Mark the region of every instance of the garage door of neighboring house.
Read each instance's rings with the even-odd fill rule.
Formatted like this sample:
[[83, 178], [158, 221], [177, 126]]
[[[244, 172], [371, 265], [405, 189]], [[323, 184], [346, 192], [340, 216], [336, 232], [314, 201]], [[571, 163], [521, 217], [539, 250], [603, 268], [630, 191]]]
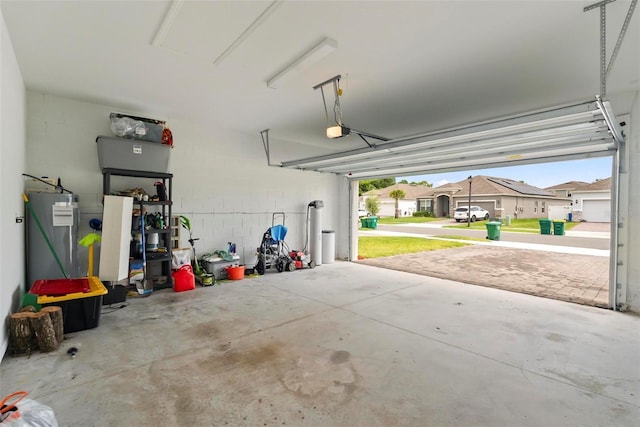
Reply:
[[607, 223], [611, 221], [611, 200], [583, 200], [583, 206], [582, 219], [589, 222], [607, 222]]
[[478, 202], [472, 201], [472, 206], [478, 206], [488, 211], [491, 217], [495, 217], [495, 202], [491, 201], [476, 201]]

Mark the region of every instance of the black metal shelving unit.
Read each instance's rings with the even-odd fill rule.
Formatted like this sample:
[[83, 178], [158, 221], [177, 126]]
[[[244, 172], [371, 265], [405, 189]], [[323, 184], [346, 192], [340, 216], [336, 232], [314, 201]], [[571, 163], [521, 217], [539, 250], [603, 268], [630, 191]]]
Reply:
[[161, 229], [155, 228], [140, 230], [140, 224], [132, 223], [132, 233], [141, 232], [145, 232], [145, 237], [151, 234], [156, 233], [163, 236], [166, 248], [166, 252], [158, 252], [146, 251], [146, 260], [147, 264], [154, 263], [161, 263], [161, 274], [167, 278], [166, 283], [154, 285], [154, 289], [162, 289], [172, 287], [171, 265], [172, 256], [171, 251], [171, 229], [172, 201], [172, 184], [173, 174], [167, 173], [107, 168], [102, 170], [103, 178], [103, 194], [107, 195], [111, 194], [111, 180], [112, 176], [118, 176], [151, 179], [162, 182], [166, 190], [167, 200], [163, 201], [150, 201], [138, 200], [134, 201], [134, 205], [139, 205], [141, 216], [145, 207], [156, 207], [163, 218], [164, 228]]

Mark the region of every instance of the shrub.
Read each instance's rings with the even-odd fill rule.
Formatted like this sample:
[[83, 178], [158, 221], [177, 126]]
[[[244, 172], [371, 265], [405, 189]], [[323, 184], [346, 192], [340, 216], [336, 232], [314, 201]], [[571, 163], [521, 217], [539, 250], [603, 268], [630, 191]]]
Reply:
[[418, 211], [411, 214], [415, 217], [434, 217], [434, 216], [433, 212], [427, 211]]

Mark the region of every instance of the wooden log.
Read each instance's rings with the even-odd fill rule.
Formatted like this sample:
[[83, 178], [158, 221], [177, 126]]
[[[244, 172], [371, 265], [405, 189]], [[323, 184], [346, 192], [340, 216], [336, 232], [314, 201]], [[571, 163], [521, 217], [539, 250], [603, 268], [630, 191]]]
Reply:
[[62, 308], [58, 306], [48, 306], [42, 308], [40, 312], [46, 312], [51, 319], [58, 344], [61, 344], [64, 339], [64, 328], [63, 315]]
[[27, 354], [31, 354], [37, 347], [37, 345], [30, 320], [35, 314], [31, 312], [18, 312], [10, 315], [10, 346], [12, 354], [16, 355]]
[[41, 352], [48, 352], [56, 350], [59, 344], [56, 335], [51, 318], [47, 312], [39, 311], [41, 312], [36, 313], [30, 318], [31, 326], [35, 333], [39, 348]]

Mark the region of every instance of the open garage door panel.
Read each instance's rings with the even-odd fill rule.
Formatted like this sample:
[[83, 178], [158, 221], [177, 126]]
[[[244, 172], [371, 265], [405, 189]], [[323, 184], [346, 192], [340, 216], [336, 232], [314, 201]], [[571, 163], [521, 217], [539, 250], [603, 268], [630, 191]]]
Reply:
[[610, 156], [615, 153], [618, 143], [623, 141], [622, 134], [608, 101], [603, 101], [598, 97], [593, 101], [551, 108], [471, 125], [409, 137], [401, 138], [361, 148], [320, 156], [282, 162], [282, 167], [332, 173], [342, 175], [351, 180], [386, 177], [405, 176], [464, 170], [577, 159], [587, 157]]

